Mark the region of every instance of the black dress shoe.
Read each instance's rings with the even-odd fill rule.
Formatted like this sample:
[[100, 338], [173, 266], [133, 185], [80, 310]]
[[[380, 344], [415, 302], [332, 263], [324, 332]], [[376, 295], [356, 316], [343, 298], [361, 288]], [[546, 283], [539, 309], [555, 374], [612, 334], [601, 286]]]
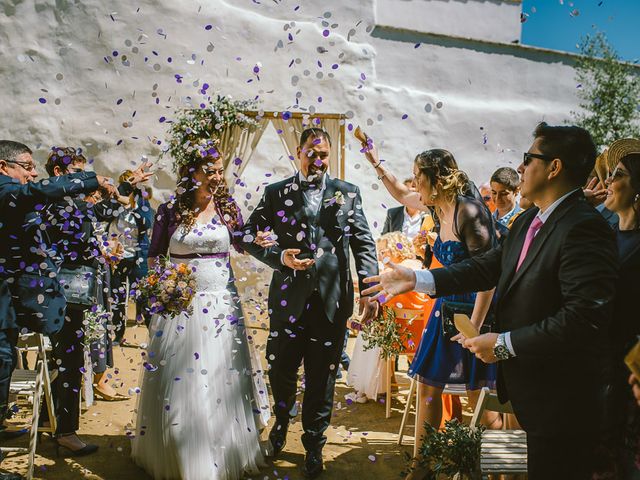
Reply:
[[312, 479], [318, 477], [323, 471], [323, 462], [322, 455], [321, 451], [317, 452], [310, 452], [310, 451], [306, 453], [305, 461], [303, 469], [303, 473], [306, 478]]
[[269, 439], [271, 443], [272, 447], [272, 452], [271, 457], [275, 459], [284, 448], [286, 444], [286, 437], [288, 428], [288, 424], [276, 423], [272, 428], [269, 434]]

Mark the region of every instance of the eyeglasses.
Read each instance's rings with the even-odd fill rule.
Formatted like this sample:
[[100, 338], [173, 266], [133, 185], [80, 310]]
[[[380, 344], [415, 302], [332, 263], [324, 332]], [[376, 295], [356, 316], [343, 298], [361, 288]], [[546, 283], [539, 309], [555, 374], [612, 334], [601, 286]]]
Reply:
[[617, 167], [616, 167], [612, 173], [611, 172], [610, 178], [612, 182], [630, 175], [629, 173]]
[[29, 172], [30, 172], [34, 171], [36, 167], [35, 164], [28, 162], [24, 162], [13, 160], [4, 160], [8, 163], [11, 163], [16, 164], [23, 168], [25, 170]]
[[523, 164], [524, 166], [528, 166], [532, 160], [533, 159], [535, 158], [547, 161], [551, 161], [556, 157], [554, 157], [547, 155], [525, 152], [523, 155]]

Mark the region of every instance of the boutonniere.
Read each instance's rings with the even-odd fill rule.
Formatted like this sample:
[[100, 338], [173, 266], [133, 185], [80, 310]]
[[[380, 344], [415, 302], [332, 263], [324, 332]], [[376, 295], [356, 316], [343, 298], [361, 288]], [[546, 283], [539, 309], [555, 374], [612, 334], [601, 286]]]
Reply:
[[325, 202], [326, 206], [330, 206], [334, 204], [336, 204], [340, 206], [345, 205], [346, 201], [344, 195], [341, 191], [340, 192], [339, 190], [335, 192], [334, 196], [330, 198], [325, 200]]

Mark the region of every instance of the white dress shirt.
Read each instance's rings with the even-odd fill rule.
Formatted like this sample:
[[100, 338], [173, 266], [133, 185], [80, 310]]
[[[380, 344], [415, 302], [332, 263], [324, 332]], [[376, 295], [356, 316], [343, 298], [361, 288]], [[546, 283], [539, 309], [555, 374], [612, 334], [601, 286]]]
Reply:
[[419, 233], [425, 215], [421, 212], [417, 212], [412, 218], [408, 213], [406, 207], [403, 210], [404, 218], [403, 216], [402, 232], [408, 239], [412, 241]]
[[[430, 295], [435, 295], [436, 291], [435, 281], [433, 275], [430, 271], [425, 269], [425, 270], [415, 270], [416, 282], [415, 290]], [[578, 189], [575, 189], [561, 197], [554, 202], [542, 212], [543, 211], [538, 212], [537, 216], [543, 224], [546, 222], [553, 212], [558, 206]], [[511, 354], [515, 356], [516, 354], [511, 342], [510, 332], [505, 332], [505, 342]], [[536, 235], [541, 230], [539, 229]]]
[[[322, 177], [320, 188], [312, 188], [302, 191], [304, 202], [303, 208], [312, 214], [309, 220], [309, 228], [313, 235], [315, 227], [313, 220], [314, 217], [317, 213], [321, 205], [327, 180], [327, 174], [325, 173]], [[298, 176], [300, 182], [304, 181], [308, 181], [307, 179], [301, 171], [299, 171]], [[284, 251], [283, 251], [280, 258], [282, 264], [284, 265]]]

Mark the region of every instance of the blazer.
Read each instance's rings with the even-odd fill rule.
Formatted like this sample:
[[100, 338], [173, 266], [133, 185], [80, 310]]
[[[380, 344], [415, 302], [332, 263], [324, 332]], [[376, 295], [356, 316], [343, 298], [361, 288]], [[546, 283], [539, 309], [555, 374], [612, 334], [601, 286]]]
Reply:
[[[297, 175], [267, 186], [260, 202], [253, 212], [244, 228], [244, 249], [253, 256], [274, 269], [268, 300], [272, 328], [286, 324], [300, 317], [310, 296], [316, 288], [323, 299], [327, 318], [337, 324], [343, 324], [353, 314], [354, 296], [349, 250], [353, 253], [361, 292], [365, 287], [364, 278], [378, 273], [376, 249], [362, 206], [360, 192], [357, 186], [338, 179], [327, 178], [322, 200], [315, 218], [308, 218], [305, 212], [305, 202]], [[306, 271], [295, 271], [280, 263], [283, 250], [291, 248], [300, 249], [299, 258], [315, 258], [315, 265]], [[256, 231], [272, 230], [277, 236], [278, 245], [265, 249], [252, 242]]]
[[515, 357], [498, 363], [498, 393], [502, 402], [511, 401], [518, 420], [529, 434], [554, 435], [568, 432], [591, 432], [601, 424], [606, 403], [605, 390], [610, 381], [610, 329], [618, 272], [617, 248], [612, 230], [598, 212], [588, 204], [580, 190], [566, 199], [555, 209], [537, 234], [520, 269], [516, 273], [516, 267], [529, 225], [538, 213], [537, 207], [527, 210], [513, 224], [510, 235], [497, 247], [488, 252], [447, 268], [433, 270], [437, 296], [496, 288], [495, 309], [497, 332], [510, 332]]
[[59, 330], [63, 326], [66, 301], [56, 276], [57, 268], [39, 228], [40, 216], [31, 214], [45, 208], [47, 203], [95, 191], [99, 185], [94, 172], [81, 172], [22, 185], [9, 176], [0, 175], [0, 259], [3, 263], [0, 268], [0, 329], [24, 327], [34, 331], [50, 334]]
[[385, 221], [382, 232], [382, 235], [392, 232], [397, 231], [402, 231], [403, 224], [404, 220], [404, 215], [405, 207], [401, 206], [388, 209]]

